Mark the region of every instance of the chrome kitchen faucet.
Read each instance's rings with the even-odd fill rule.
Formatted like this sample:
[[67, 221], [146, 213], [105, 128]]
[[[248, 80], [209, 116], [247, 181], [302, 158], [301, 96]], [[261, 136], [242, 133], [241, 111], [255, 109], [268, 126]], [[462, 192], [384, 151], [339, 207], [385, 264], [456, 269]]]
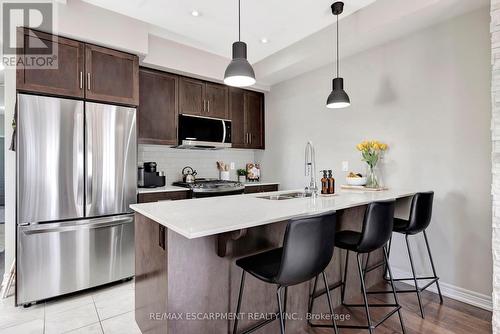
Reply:
[[305, 193], [310, 194], [314, 196], [317, 195], [318, 187], [317, 189], [316, 176], [315, 151], [314, 146], [310, 140], [306, 145], [305, 152], [305, 176], [311, 176], [309, 186], [305, 186]]

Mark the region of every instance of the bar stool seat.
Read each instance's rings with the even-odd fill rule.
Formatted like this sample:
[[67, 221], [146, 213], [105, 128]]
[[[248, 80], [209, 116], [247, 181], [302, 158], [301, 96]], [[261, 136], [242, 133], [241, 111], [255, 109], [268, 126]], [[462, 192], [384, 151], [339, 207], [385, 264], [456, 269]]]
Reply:
[[[393, 231], [405, 235], [405, 239], [412, 273], [412, 277], [398, 278], [392, 279], [395, 281], [408, 281], [413, 282], [415, 288], [405, 289], [398, 289], [397, 293], [416, 293], [420, 310], [421, 317], [425, 319], [424, 309], [420, 294], [430, 286], [435, 283], [441, 304], [444, 303], [439, 284], [439, 278], [437, 275], [426, 231], [431, 222], [434, 192], [430, 191], [428, 192], [420, 192], [415, 194], [412, 199], [410, 209], [409, 219], [394, 218], [394, 222]], [[409, 236], [416, 235], [423, 232], [424, 239], [428, 254], [432, 271], [432, 276], [417, 277], [413, 257], [410, 246], [409, 240]], [[368, 254], [363, 275], [383, 265], [387, 266], [387, 260], [385, 259], [380, 263], [368, 266], [369, 258]], [[390, 255], [392, 241], [389, 239], [388, 251]], [[419, 286], [419, 281], [429, 281], [423, 286]], [[375, 293], [390, 293], [390, 291], [380, 291]]]
[[[361, 233], [350, 230], [338, 231], [335, 236], [335, 246], [346, 251], [345, 267], [341, 285], [341, 303], [346, 307], [364, 307], [366, 313], [367, 321], [367, 325], [337, 325], [338, 328], [363, 329], [367, 329], [372, 334], [374, 329], [390, 318], [393, 314], [397, 313], [399, 317], [402, 332], [405, 333], [405, 328], [401, 313], [401, 309], [393, 282], [392, 275], [388, 261], [388, 255], [385, 246], [392, 235], [395, 204], [394, 200], [372, 202], [368, 205], [364, 216]], [[362, 254], [369, 253], [379, 249], [383, 249], [384, 258], [386, 261], [392, 288], [392, 292], [394, 299], [394, 303], [369, 303], [367, 295], [372, 292], [367, 291], [364, 279], [361, 258]], [[357, 254], [357, 262], [364, 304], [351, 304], [345, 303], [345, 296], [349, 255], [351, 251]], [[370, 308], [375, 308], [388, 307], [392, 309], [387, 313], [377, 322], [373, 322], [370, 313]], [[321, 295], [315, 292], [318, 278], [316, 278], [310, 301], [309, 313], [312, 313], [314, 300]], [[311, 327], [329, 327], [329, 325], [319, 324], [308, 322]], [[327, 290], [339, 287], [335, 285], [336, 286], [327, 288]]]
[[362, 236], [363, 235], [359, 232], [349, 230], [345, 230], [336, 233], [335, 242], [336, 247], [353, 251], [357, 251], [358, 246]]
[[396, 232], [405, 234], [414, 235], [419, 233], [426, 229], [424, 228], [422, 229], [413, 227], [412, 228], [410, 220], [407, 220], [398, 218], [394, 218], [394, 226], [393, 231]]
[[409, 225], [409, 221], [407, 220], [402, 219], [398, 218], [394, 218], [394, 224], [393, 231], [403, 233], [408, 229]]
[[[274, 320], [280, 320], [280, 333], [285, 334], [285, 325], [288, 287], [307, 282], [321, 274], [325, 285], [332, 324], [335, 334], [338, 334], [327, 277], [324, 271], [332, 259], [334, 247], [336, 218], [336, 213], [332, 211], [321, 214], [291, 219], [287, 224], [283, 241], [283, 247], [238, 259], [235, 264], [242, 269], [241, 281], [236, 311], [236, 315], [233, 326], [233, 334], [250, 333], [260, 329]], [[239, 318], [244, 289], [246, 272], [250, 274], [261, 281], [272, 284], [277, 285], [277, 294], [278, 309], [271, 318], [258, 323], [240, 333], [238, 329]]]
[[282, 257], [283, 247], [264, 252], [251, 256], [240, 259], [236, 261], [236, 265], [238, 266], [248, 273], [262, 281], [269, 283], [276, 283], [276, 279], [278, 275], [280, 269]]

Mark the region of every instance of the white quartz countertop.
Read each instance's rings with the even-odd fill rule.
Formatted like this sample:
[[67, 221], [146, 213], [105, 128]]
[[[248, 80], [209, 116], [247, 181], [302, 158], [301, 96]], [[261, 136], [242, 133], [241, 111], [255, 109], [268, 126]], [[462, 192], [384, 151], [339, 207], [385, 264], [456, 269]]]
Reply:
[[214, 235], [286, 220], [300, 216], [320, 213], [332, 210], [339, 210], [367, 204], [374, 201], [402, 198], [413, 195], [417, 191], [392, 189], [387, 191], [367, 192], [352, 190], [348, 191], [343, 190], [333, 197], [302, 198], [283, 200], [271, 200], [259, 198], [270, 194], [285, 194], [296, 190], [281, 191], [265, 193], [203, 198], [195, 199], [134, 204], [129, 206], [135, 211], [155, 221], [169, 229], [189, 239]]

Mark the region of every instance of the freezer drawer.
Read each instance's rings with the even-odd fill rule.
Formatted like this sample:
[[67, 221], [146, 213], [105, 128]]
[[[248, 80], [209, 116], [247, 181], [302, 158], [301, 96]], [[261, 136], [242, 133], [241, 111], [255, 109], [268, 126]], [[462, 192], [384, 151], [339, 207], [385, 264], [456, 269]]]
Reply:
[[136, 109], [119, 106], [85, 102], [85, 132], [86, 168], [85, 172], [86, 202], [86, 217], [92, 217], [132, 212], [128, 205], [136, 203], [137, 173], [136, 115]]
[[19, 223], [27, 223], [53, 221], [68, 219], [76, 219], [84, 216], [84, 132], [84, 103], [80, 101], [58, 98], [18, 94], [18, 150], [17, 154], [18, 178], [18, 198], [17, 202]]
[[134, 275], [134, 219], [133, 214], [109, 217], [47, 224], [42, 224], [18, 227], [17, 296], [16, 304], [24, 304], [100, 285], [130, 277]]

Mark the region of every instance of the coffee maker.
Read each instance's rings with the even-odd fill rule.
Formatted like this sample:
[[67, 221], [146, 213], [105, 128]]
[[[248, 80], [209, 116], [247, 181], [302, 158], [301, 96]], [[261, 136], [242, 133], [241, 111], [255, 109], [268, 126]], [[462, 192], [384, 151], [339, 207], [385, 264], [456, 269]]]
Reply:
[[144, 188], [150, 188], [161, 187], [165, 186], [166, 182], [166, 178], [163, 172], [157, 172], [157, 162], [145, 162], [142, 166], [138, 166], [138, 186]]

